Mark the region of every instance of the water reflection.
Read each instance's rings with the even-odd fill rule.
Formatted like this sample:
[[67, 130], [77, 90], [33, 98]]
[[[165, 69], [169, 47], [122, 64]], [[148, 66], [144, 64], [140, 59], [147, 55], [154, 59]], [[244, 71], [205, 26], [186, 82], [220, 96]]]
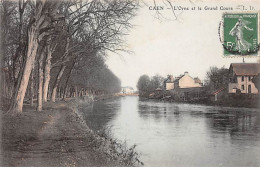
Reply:
[[258, 130], [259, 124], [259, 112], [255, 111], [243, 111], [235, 110], [231, 109], [233, 110], [219, 110], [218, 113], [211, 114], [207, 114], [207, 117], [209, 121], [208, 126], [215, 132], [223, 133], [225, 132], [229, 133], [231, 136], [234, 135], [241, 135], [239, 136], [246, 135], [251, 135], [252, 133], [256, 133], [256, 137], [258, 136], [259, 128]]
[[220, 107], [175, 103], [168, 103], [145, 100], [139, 100], [139, 98], [134, 96], [129, 96], [95, 103], [92, 110], [85, 109], [86, 115], [86, 121], [91, 122], [93, 129], [98, 130], [102, 128], [111, 127], [112, 135], [119, 140], [125, 141], [130, 145], [137, 144], [137, 150], [142, 153], [141, 160], [148, 166], [260, 166], [260, 115], [259, 111], [255, 109], [237, 108]]
[[86, 121], [89, 127], [94, 130], [97, 131], [105, 129], [110, 121], [114, 119], [117, 114], [119, 109], [120, 109], [120, 99], [118, 98], [114, 98], [116, 99], [109, 99], [104, 101], [100, 101], [93, 104], [89, 106], [90, 105], [82, 105], [78, 110], [88, 114], [84, 114], [85, 118]]

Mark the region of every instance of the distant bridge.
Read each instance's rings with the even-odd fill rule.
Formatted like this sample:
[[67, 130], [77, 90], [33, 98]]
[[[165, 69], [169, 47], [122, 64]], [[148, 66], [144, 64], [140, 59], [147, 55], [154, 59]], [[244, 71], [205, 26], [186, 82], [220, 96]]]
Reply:
[[117, 93], [116, 96], [139, 96], [139, 94], [137, 93]]

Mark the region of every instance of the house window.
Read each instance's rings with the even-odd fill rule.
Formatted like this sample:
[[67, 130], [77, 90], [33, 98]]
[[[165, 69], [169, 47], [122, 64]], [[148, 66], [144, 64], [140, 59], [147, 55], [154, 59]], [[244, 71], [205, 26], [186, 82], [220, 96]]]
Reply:
[[251, 77], [250, 75], [248, 78], [248, 79], [250, 82], [252, 78]]
[[229, 78], [230, 83], [237, 83], [237, 78], [236, 77], [233, 77]]
[[241, 88], [241, 90], [244, 90], [244, 85], [242, 85]]
[[248, 85], [248, 93], [251, 93], [251, 85]]
[[244, 76], [242, 76], [242, 81], [244, 81]]
[[233, 78], [233, 82], [231, 83], [237, 83], [237, 79], [238, 79], [235, 75]]

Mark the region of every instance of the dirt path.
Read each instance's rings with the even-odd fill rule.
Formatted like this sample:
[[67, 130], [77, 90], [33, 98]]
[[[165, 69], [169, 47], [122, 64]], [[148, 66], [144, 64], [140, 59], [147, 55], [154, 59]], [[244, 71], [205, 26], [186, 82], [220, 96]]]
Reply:
[[118, 160], [116, 160], [101, 149], [102, 141], [96, 138], [92, 132], [80, 123], [80, 118], [67, 107], [65, 103], [56, 104], [52, 106], [46, 106], [42, 112], [36, 112], [29, 106], [25, 107], [25, 113], [12, 115], [6, 114], [3, 115], [2, 151], [3, 155], [3, 159], [2, 166], [121, 166]]

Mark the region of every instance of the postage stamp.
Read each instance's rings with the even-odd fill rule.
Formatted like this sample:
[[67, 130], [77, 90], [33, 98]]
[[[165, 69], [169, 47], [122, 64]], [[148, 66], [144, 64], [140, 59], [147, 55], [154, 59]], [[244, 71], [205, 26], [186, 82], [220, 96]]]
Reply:
[[252, 56], [259, 56], [259, 13], [255, 12], [256, 13], [227, 13], [223, 14], [223, 38], [224, 56], [237, 56], [235, 57], [242, 56]]

